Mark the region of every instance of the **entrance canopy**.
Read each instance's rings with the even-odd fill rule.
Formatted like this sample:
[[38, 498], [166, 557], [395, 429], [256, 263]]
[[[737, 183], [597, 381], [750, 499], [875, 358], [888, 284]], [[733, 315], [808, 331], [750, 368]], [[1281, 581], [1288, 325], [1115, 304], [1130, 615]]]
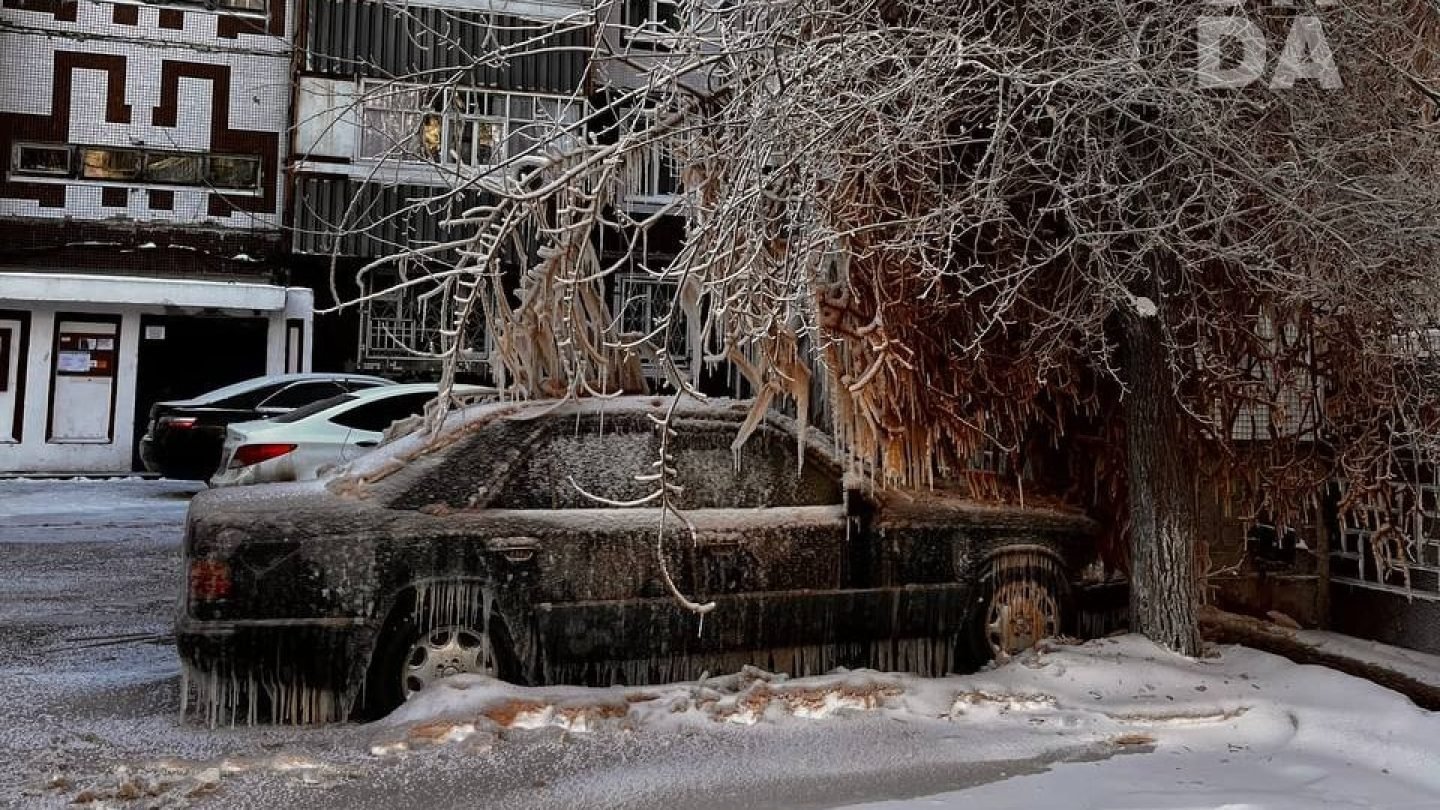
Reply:
[[283, 311], [286, 307], [287, 289], [279, 286], [255, 283], [161, 279], [97, 275], [16, 272], [0, 273], [0, 301], [28, 301], [53, 303], [142, 305], [258, 311]]

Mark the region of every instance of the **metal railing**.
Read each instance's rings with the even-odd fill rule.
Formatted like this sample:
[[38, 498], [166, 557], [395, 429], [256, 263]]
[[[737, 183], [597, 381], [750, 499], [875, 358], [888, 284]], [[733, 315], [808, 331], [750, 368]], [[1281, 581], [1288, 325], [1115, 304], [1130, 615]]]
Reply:
[[[406, 289], [381, 297], [367, 300], [361, 304], [358, 356], [358, 364], [361, 369], [378, 370], [411, 367], [416, 369], [440, 364], [439, 354], [445, 349], [442, 328], [450, 324], [454, 316], [453, 302], [446, 296], [427, 295], [414, 289]], [[471, 327], [467, 336], [467, 346], [472, 347], [465, 352], [462, 365], [477, 365], [485, 362], [486, 333], [483, 322], [477, 320]]]

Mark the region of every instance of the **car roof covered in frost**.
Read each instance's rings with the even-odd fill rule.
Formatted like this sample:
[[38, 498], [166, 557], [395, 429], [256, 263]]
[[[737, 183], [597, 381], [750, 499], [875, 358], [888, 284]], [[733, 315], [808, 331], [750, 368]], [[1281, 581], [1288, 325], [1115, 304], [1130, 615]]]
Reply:
[[[754, 404], [752, 400], [682, 398], [678, 406], [670, 396], [623, 396], [572, 399], [487, 402], [453, 410], [436, 429], [421, 429], [394, 439], [337, 471], [328, 486], [332, 493], [381, 480], [420, 458], [444, 450], [463, 438], [499, 420], [522, 420], [563, 417], [647, 414], [660, 417], [674, 406], [676, 415], [687, 420], [702, 419], [733, 423], [738, 431]], [[835, 452], [824, 434], [812, 429], [806, 432], [806, 449], [835, 464]], [[764, 424], [792, 435], [800, 429], [794, 420], [772, 410], [766, 413]]]

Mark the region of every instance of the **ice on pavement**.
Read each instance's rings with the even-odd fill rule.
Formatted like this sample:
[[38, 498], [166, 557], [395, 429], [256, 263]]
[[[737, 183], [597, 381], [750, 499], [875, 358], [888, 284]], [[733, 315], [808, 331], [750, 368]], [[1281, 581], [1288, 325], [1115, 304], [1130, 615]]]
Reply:
[[[11, 527], [73, 525], [90, 523], [102, 516], [109, 521], [141, 525], [176, 524], [183, 520], [189, 497], [205, 486], [200, 482], [178, 481], [148, 481], [140, 478], [98, 479], [83, 478], [54, 480], [17, 478], [0, 481], [0, 521]], [[26, 538], [7, 537], [7, 543]]]

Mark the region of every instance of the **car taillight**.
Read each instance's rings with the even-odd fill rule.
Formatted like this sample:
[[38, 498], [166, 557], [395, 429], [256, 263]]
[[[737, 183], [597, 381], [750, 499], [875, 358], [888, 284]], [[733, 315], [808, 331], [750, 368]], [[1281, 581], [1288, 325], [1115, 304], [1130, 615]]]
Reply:
[[189, 574], [189, 587], [192, 600], [199, 601], [212, 601], [225, 599], [230, 595], [232, 583], [228, 563], [215, 560], [196, 560], [191, 563]]
[[158, 424], [173, 429], [189, 429], [195, 427], [197, 420], [195, 417], [179, 417], [168, 416], [160, 418]]
[[240, 446], [235, 452], [230, 465], [232, 468], [248, 466], [283, 456], [295, 450], [297, 445], [293, 444], [250, 444]]

